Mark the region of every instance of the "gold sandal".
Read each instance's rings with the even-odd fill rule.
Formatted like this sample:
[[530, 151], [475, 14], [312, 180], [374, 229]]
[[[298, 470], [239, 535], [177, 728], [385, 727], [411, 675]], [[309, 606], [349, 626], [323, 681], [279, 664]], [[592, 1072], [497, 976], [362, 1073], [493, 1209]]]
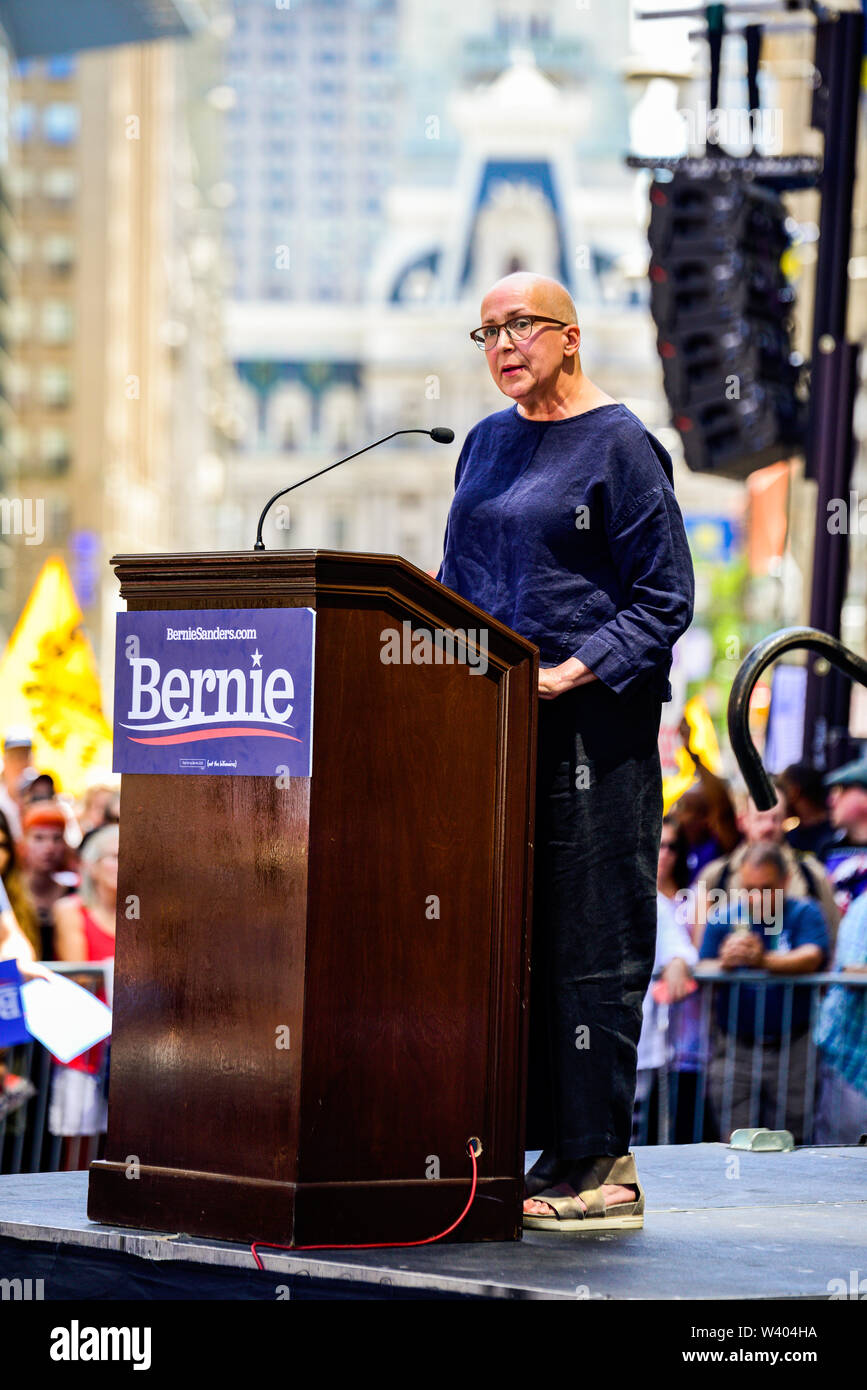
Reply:
[[[523, 1215], [523, 1228], [561, 1232], [586, 1232], [617, 1229], [641, 1229], [644, 1224], [645, 1194], [638, 1177], [634, 1153], [619, 1157], [603, 1156], [587, 1160], [580, 1168], [573, 1188], [577, 1187], [576, 1195], [557, 1195], [557, 1187], [536, 1194], [536, 1200], [543, 1201], [553, 1209], [554, 1215]], [[602, 1187], [603, 1183], [636, 1187], [637, 1195], [634, 1201], [606, 1205]], [[586, 1209], [581, 1204], [580, 1197], [586, 1205]]]

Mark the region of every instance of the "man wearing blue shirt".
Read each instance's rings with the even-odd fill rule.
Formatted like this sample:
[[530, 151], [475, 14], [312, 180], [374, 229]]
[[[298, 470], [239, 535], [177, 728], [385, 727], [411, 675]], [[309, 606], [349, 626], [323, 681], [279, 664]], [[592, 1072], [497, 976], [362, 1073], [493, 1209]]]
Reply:
[[498, 281], [481, 302], [481, 325], [471, 333], [498, 387], [513, 403], [472, 427], [461, 450], [438, 580], [538, 645], [541, 655], [527, 1147], [544, 1151], [527, 1178], [524, 1225], [559, 1231], [642, 1225], [644, 1202], [629, 1145], [642, 1007], [653, 964], [656, 930], [656, 873], [662, 814], [661, 778], [657, 742], [662, 702], [670, 698], [671, 648], [693, 616], [693, 573], [669, 455], [635, 415], [593, 384], [581, 370], [575, 308], [564, 286], [544, 277], [518, 272]]
[[[717, 986], [717, 1035], [710, 1065], [710, 1094], [724, 1136], [744, 1127], [787, 1128], [797, 1143], [802, 1143], [807, 1096], [811, 989], [744, 983], [736, 988]], [[700, 951], [706, 970], [732, 972], [733, 979], [741, 969], [765, 971], [774, 976], [796, 976], [821, 971], [830, 945], [827, 926], [819, 906], [810, 899], [787, 899], [784, 890], [788, 869], [779, 847], [768, 844], [750, 845], [740, 864], [740, 887], [729, 891], [729, 902], [706, 927]], [[788, 1038], [789, 1053], [785, 1095], [780, 1097], [782, 1051]], [[779, 1101], [784, 1102], [784, 1114], [778, 1116]]]
[[816, 1144], [855, 1144], [867, 1130], [867, 988], [852, 983], [867, 976], [867, 893], [862, 892], [847, 912], [840, 927], [833, 961], [832, 970], [848, 977], [850, 984], [832, 985], [823, 1001], [816, 1027], [815, 1041], [820, 1048], [819, 1095], [815, 1134]]

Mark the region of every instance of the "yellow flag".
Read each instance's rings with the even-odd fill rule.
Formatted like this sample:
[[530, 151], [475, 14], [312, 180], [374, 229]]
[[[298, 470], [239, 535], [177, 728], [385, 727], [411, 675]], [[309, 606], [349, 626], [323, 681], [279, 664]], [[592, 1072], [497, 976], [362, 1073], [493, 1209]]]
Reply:
[[51, 773], [59, 790], [78, 795], [90, 784], [105, 780], [112, 763], [112, 732], [103, 715], [99, 680], [93, 651], [82, 627], [83, 616], [63, 559], [54, 556], [45, 562], [0, 663], [0, 733], [11, 724], [26, 724], [34, 734], [34, 761], [40, 770]]
[[[684, 706], [684, 716], [690, 725], [691, 733], [690, 743], [706, 767], [718, 774], [721, 767], [719, 748], [714, 727], [705, 702], [700, 696], [693, 696]], [[663, 794], [664, 814], [668, 813], [679, 798], [692, 784], [695, 776], [695, 763], [682, 745], [677, 751], [676, 758], [678, 771], [663, 779]]]

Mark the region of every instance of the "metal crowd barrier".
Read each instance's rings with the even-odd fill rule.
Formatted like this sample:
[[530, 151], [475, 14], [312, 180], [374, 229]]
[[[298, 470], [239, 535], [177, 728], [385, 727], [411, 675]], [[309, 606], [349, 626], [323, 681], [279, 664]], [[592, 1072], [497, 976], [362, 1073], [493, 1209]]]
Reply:
[[[830, 985], [861, 991], [867, 989], [867, 975], [827, 972], [786, 977], [761, 971], [741, 969], [736, 972], [703, 971], [695, 977], [700, 990], [699, 1038], [695, 1056], [698, 1066], [695, 1072], [672, 1070], [673, 1014], [680, 1004], [669, 1005], [655, 1012], [663, 1037], [665, 1063], [652, 1072], [650, 1093], [637, 1101], [633, 1129], [634, 1144], [666, 1144], [674, 1142], [727, 1141], [734, 1128], [793, 1129], [790, 1105], [794, 1104], [796, 1143], [814, 1143], [819, 1065], [822, 1050], [814, 1043], [821, 1001]], [[763, 1033], [767, 989], [783, 990], [782, 1027], [778, 1046], [759, 1037], [751, 1044], [736, 1041], [735, 1028], [744, 987], [754, 988], [755, 1034]], [[793, 1033], [792, 1022], [795, 990], [810, 989], [809, 1022], [806, 1032], [799, 1030], [795, 1040], [806, 1039], [803, 1085], [790, 1090]], [[733, 1121], [733, 1100], [738, 1059], [746, 1046], [750, 1049], [750, 1085], [746, 1114]], [[773, 1106], [762, 1114], [762, 1086], [765, 1055], [776, 1054]], [[724, 985], [729, 991], [725, 1032], [718, 1025], [716, 991]], [[830, 1116], [832, 1127], [840, 1121], [839, 1095], [835, 1113], [832, 1100]], [[683, 1095], [687, 1085], [692, 1094]]]
[[[27, 1102], [5, 1115], [0, 1114], [0, 1174], [36, 1173], [85, 1168], [102, 1142], [102, 1136], [74, 1136], [53, 1134], [49, 1127], [49, 1109], [53, 1074], [60, 1065], [37, 1040], [0, 1051], [0, 1057], [8, 1072], [31, 1083], [36, 1090]], [[97, 994], [101, 987], [110, 1003], [114, 962], [84, 963], [46, 961], [41, 963]]]
[[[666, 1061], [650, 1074], [651, 1093], [636, 1105], [632, 1142], [643, 1145], [727, 1140], [734, 1125], [732, 1116], [736, 1063], [735, 1026], [744, 986], [757, 988], [755, 1003], [756, 1032], [763, 1030], [766, 989], [783, 990], [782, 1029], [777, 1055], [774, 1113], [762, 1115], [760, 1107], [764, 1058], [769, 1046], [759, 1039], [751, 1047], [749, 1101], [746, 1126], [791, 1129], [788, 1107], [794, 991], [811, 990], [806, 1045], [801, 1144], [814, 1142], [820, 1051], [814, 1040], [821, 1001], [830, 985], [865, 991], [867, 976], [827, 972], [786, 977], [745, 969], [735, 972], [703, 971], [695, 977], [699, 988], [699, 1036], [695, 1072], [678, 1072], [671, 1067], [672, 1023], [677, 1004], [656, 1010]], [[86, 1166], [99, 1146], [90, 1136], [64, 1136], [51, 1133], [48, 1122], [52, 1077], [57, 1064], [43, 1046], [36, 1041], [8, 1049], [3, 1057], [8, 1071], [31, 1082], [36, 1091], [26, 1103], [0, 1119], [0, 1174], [51, 1172]], [[101, 986], [111, 1000], [112, 963], [45, 962], [50, 967], [97, 993]], [[724, 985], [729, 991], [726, 1035], [718, 1027], [716, 991]], [[714, 1057], [717, 1075], [722, 1071], [722, 1084], [711, 1086], [710, 1073]]]

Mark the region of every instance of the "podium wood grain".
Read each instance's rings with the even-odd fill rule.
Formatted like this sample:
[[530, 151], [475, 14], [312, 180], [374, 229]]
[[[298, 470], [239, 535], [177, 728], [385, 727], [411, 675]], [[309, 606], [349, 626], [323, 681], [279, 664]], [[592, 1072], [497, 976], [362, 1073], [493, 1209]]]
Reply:
[[[310, 606], [316, 613], [312, 778], [258, 777], [124, 775], [122, 779], [116, 967], [108, 1129], [104, 1159], [91, 1165], [88, 1212], [92, 1220], [235, 1240], [305, 1245], [423, 1239], [454, 1221], [469, 1195], [468, 1137], [483, 1141], [477, 1200], [454, 1240], [516, 1239], [520, 1236], [538, 652], [535, 648], [396, 556], [279, 552], [116, 557], [113, 563], [130, 611]], [[488, 646], [485, 675], [464, 664], [387, 664], [382, 661], [383, 632], [407, 621], [426, 630], [484, 629]], [[133, 895], [139, 902], [138, 920], [124, 912]]]

